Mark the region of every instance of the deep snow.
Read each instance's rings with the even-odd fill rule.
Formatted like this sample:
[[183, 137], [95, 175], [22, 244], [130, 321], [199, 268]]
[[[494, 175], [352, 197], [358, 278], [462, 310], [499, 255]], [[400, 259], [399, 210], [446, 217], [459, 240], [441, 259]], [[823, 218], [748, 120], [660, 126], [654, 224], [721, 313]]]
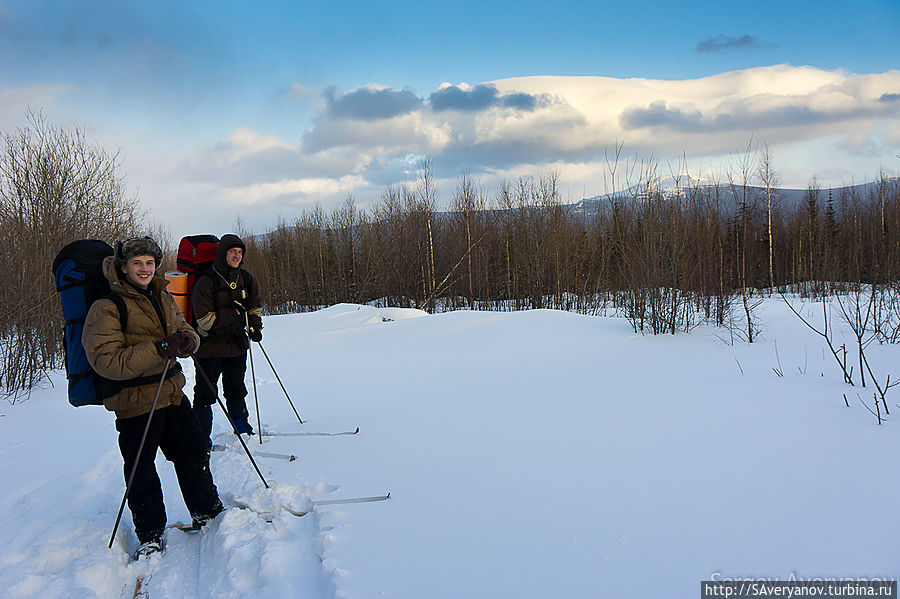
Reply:
[[[213, 440], [226, 448], [212, 453], [213, 476], [226, 504], [242, 503], [275, 515], [271, 524], [254, 511], [232, 507], [199, 535], [170, 530], [165, 554], [132, 564], [126, 554], [136, 546], [127, 509], [112, 551], [106, 547], [124, 487], [112, 415], [98, 407], [71, 408], [66, 401], [64, 375], [53, 373], [54, 387], [36, 390], [29, 400], [2, 406], [0, 462], [0, 595], [7, 597], [132, 597], [136, 575], [150, 571], [149, 597], [373, 597], [412, 598], [593, 596], [602, 597], [696, 597], [701, 580], [731, 578], [896, 577], [900, 554], [896, 462], [900, 389], [887, 395], [892, 414], [881, 427], [859, 401], [871, 402], [873, 389], [847, 386], [822, 341], [774, 298], [759, 310], [767, 331], [759, 343], [729, 345], [713, 327], [673, 336], [636, 336], [625, 320], [552, 311], [424, 314], [420, 311], [339, 305], [314, 313], [266, 318], [263, 344], [306, 423], [299, 424], [261, 353], [253, 352], [264, 429], [286, 433], [333, 433], [360, 430], [359, 435], [269, 437], [247, 441], [253, 452], [297, 455], [293, 462], [258, 454], [257, 461], [273, 488], [266, 490], [217, 412]], [[172, 469], [158, 456], [170, 522], [189, 520]], [[868, 354], [878, 377], [900, 378], [900, 347], [872, 345]], [[312, 501], [388, 493], [386, 502], [318, 507], [302, 519], [277, 510], [280, 504], [306, 510]], [[835, 319], [837, 344], [851, 339]], [[820, 308], [806, 307], [814, 321]]]

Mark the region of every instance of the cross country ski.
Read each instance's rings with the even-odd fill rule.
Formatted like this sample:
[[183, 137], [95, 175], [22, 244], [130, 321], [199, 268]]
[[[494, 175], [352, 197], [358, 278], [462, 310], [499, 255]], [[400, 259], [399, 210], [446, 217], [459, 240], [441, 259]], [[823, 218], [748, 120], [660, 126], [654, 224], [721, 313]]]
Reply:
[[354, 431], [332, 432], [289, 432], [267, 431], [263, 432], [263, 436], [270, 437], [286, 436], [291, 437], [314, 437], [321, 436], [319, 437], [340, 436], [352, 436], [361, 433], [358, 426]]

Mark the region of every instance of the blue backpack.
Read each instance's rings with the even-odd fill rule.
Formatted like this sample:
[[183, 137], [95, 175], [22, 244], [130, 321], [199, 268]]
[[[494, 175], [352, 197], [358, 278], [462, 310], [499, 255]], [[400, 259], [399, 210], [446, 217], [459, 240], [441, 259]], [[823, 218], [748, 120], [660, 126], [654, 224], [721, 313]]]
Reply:
[[63, 340], [68, 387], [68, 400], [74, 406], [103, 405], [103, 398], [113, 395], [122, 389], [122, 383], [103, 378], [93, 370], [88, 361], [81, 341], [86, 315], [94, 301], [104, 298], [111, 298], [117, 307], [123, 332], [127, 325], [127, 311], [121, 298], [110, 292], [109, 284], [102, 272], [102, 263], [107, 256], [112, 256], [114, 251], [107, 243], [97, 240], [79, 240], [65, 246], [56, 256], [52, 267], [56, 288], [59, 293], [65, 322]]

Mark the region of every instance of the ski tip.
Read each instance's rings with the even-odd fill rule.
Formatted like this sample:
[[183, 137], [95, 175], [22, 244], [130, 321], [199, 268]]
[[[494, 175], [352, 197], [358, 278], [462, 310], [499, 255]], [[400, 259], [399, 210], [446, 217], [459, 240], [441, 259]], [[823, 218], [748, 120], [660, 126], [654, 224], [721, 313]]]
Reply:
[[176, 526], [175, 528], [180, 531], [187, 534], [194, 534], [199, 533], [202, 529], [202, 527], [196, 527], [192, 525], [183, 525], [181, 526]]

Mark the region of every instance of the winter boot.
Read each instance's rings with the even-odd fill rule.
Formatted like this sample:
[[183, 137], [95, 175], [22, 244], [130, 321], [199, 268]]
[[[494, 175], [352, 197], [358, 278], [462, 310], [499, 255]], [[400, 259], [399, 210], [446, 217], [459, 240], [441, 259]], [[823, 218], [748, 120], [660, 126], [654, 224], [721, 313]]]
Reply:
[[162, 552], [164, 549], [164, 543], [161, 536], [156, 536], [144, 541], [143, 541], [133, 556], [134, 560], [138, 560], [142, 558], [146, 558], [154, 554]]
[[254, 431], [251, 425], [250, 425], [247, 417], [241, 417], [232, 419], [235, 429], [239, 434], [244, 434], [253, 435]]
[[220, 501], [217, 501], [217, 505], [213, 508], [213, 512], [210, 514], [199, 514], [192, 517], [192, 523], [191, 530], [199, 530], [204, 527], [207, 523], [215, 518], [225, 510]]

